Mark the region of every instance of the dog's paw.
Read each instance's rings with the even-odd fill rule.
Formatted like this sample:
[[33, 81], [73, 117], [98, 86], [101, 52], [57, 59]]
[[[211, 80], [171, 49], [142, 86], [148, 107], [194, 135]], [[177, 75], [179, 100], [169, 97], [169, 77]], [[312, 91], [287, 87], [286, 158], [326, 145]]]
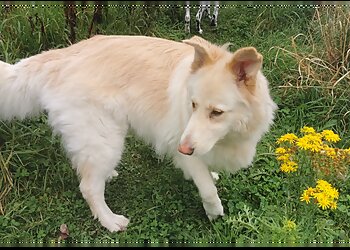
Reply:
[[219, 178], [220, 178], [218, 173], [214, 172], [211, 172], [212, 178], [213, 178], [215, 182], [219, 180]]
[[211, 221], [218, 218], [220, 216], [224, 216], [224, 210], [220, 200], [218, 201], [220, 202], [211, 203], [207, 202], [203, 202], [203, 206], [205, 210], [206, 214], [210, 221]]
[[117, 171], [115, 170], [113, 170], [109, 176], [108, 176], [106, 181], [109, 182], [114, 178], [112, 177], [117, 177], [119, 175]]
[[99, 219], [102, 226], [103, 226], [109, 230], [111, 232], [125, 231], [129, 222], [129, 219], [121, 215], [113, 214], [111, 214], [111, 215], [107, 217], [108, 216]]

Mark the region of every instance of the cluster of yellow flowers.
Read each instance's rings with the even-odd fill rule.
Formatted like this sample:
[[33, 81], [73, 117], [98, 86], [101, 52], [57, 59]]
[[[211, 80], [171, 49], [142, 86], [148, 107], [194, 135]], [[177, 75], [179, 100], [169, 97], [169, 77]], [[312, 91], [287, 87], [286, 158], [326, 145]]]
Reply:
[[[281, 171], [287, 173], [296, 172], [300, 162], [297, 160], [306, 159], [302, 156], [307, 156], [310, 161], [312, 169], [316, 171], [316, 173], [322, 173], [326, 176], [332, 174], [339, 178], [346, 176], [350, 165], [350, 148], [346, 149], [331, 147], [331, 144], [341, 140], [339, 136], [330, 130], [324, 130], [318, 134], [313, 127], [304, 126], [300, 131], [303, 135], [300, 139], [297, 135], [290, 133], [282, 135], [277, 141], [278, 146], [275, 151], [278, 161], [281, 163], [280, 168]], [[336, 201], [339, 195], [338, 191], [334, 188], [326, 180], [318, 180], [315, 188], [310, 187], [304, 191], [300, 199], [308, 204], [312, 198], [316, 204], [323, 209], [335, 209], [337, 206]]]
[[295, 159], [299, 149], [306, 152], [308, 152], [311, 158], [313, 167], [327, 174], [334, 170], [337, 175], [344, 176], [347, 172], [347, 164], [350, 163], [350, 149], [344, 149], [334, 148], [329, 145], [329, 143], [334, 143], [341, 140], [339, 136], [330, 130], [324, 130], [320, 133], [317, 133], [314, 128], [305, 126], [300, 131], [304, 134], [301, 138], [292, 133], [285, 134], [276, 141], [281, 146], [276, 149], [277, 160], [281, 162], [281, 166], [280, 167], [281, 171], [288, 173], [297, 171], [298, 165]]
[[332, 209], [336, 209], [337, 205], [336, 200], [339, 196], [338, 190], [334, 188], [331, 184], [324, 180], [318, 180], [317, 183], [316, 187], [314, 188], [309, 187], [309, 188], [305, 190], [300, 198], [301, 201], [305, 201], [306, 203], [310, 203], [310, 199], [314, 199], [315, 203], [324, 210], [328, 208]]

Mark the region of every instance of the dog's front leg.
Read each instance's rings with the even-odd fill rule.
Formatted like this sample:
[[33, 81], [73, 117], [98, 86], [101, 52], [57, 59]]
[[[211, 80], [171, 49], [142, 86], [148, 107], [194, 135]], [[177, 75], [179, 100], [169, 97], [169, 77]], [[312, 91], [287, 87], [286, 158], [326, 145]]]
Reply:
[[210, 220], [216, 219], [219, 216], [224, 216], [223, 207], [219, 198], [213, 177], [206, 164], [201, 160], [193, 156], [178, 155], [175, 159], [175, 164], [183, 170], [185, 177], [192, 179], [197, 187], [203, 203], [203, 206], [207, 215]]

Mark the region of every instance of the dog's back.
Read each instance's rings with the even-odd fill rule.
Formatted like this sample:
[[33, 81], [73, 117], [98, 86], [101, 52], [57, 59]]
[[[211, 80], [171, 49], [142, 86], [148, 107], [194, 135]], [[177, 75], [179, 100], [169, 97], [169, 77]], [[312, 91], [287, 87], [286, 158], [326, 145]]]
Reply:
[[[162, 124], [155, 124], [154, 120], [161, 120], [171, 108], [168, 97], [169, 80], [173, 71], [180, 61], [193, 53], [193, 48], [183, 43], [158, 38], [139, 36], [108, 36], [98, 35], [65, 48], [50, 50], [22, 60], [14, 65], [0, 68], [4, 71], [13, 73], [13, 77], [3, 73], [3, 79], [0, 79], [0, 92], [6, 94], [0, 106], [0, 118], [8, 120], [16, 117], [22, 119], [26, 117], [39, 114], [39, 110], [46, 110], [49, 114], [58, 109], [67, 110], [77, 105], [82, 106], [87, 104], [102, 107], [113, 114], [117, 120], [127, 115], [130, 124], [143, 124], [132, 127], [150, 143], [154, 144], [157, 150], [164, 154], [167, 142], [162, 143], [155, 138], [167, 136], [168, 132], [161, 134], [151, 135], [149, 131], [160, 132], [159, 128], [154, 127]], [[13, 102], [16, 97], [19, 101]], [[143, 114], [135, 116], [131, 114]]]

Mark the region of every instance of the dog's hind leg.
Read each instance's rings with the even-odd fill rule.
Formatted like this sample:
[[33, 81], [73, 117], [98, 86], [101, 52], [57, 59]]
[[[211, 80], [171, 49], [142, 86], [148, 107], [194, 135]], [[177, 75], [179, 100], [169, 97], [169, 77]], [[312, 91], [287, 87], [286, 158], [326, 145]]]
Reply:
[[70, 104], [70, 108], [60, 112], [49, 110], [49, 120], [54, 129], [61, 134], [64, 145], [80, 178], [80, 189], [92, 212], [93, 216], [99, 220], [102, 226], [112, 232], [125, 230], [129, 221], [126, 217], [119, 215], [113, 213], [106, 203], [104, 194], [106, 181], [115, 174], [115, 168], [121, 158], [123, 149], [124, 140], [127, 130], [126, 118], [122, 118], [117, 122], [112, 116], [105, 111], [97, 108], [91, 105], [90, 107], [85, 106], [77, 108]]
[[[88, 159], [86, 162], [78, 165], [78, 171], [81, 178], [80, 189], [84, 198], [88, 203], [94, 217], [94, 218], [98, 218], [102, 226], [103, 226], [112, 232], [122, 231], [125, 230], [129, 222], [127, 218], [122, 215], [114, 214], [108, 206], [105, 201], [104, 193], [105, 189], [105, 184], [109, 179], [110, 173], [110, 169], [105, 168], [105, 167], [109, 165], [105, 165], [103, 170], [98, 164], [104, 164], [106, 163], [90, 162]], [[97, 154], [102, 153], [100, 152], [96, 152]], [[103, 157], [102, 155], [99, 156]]]

